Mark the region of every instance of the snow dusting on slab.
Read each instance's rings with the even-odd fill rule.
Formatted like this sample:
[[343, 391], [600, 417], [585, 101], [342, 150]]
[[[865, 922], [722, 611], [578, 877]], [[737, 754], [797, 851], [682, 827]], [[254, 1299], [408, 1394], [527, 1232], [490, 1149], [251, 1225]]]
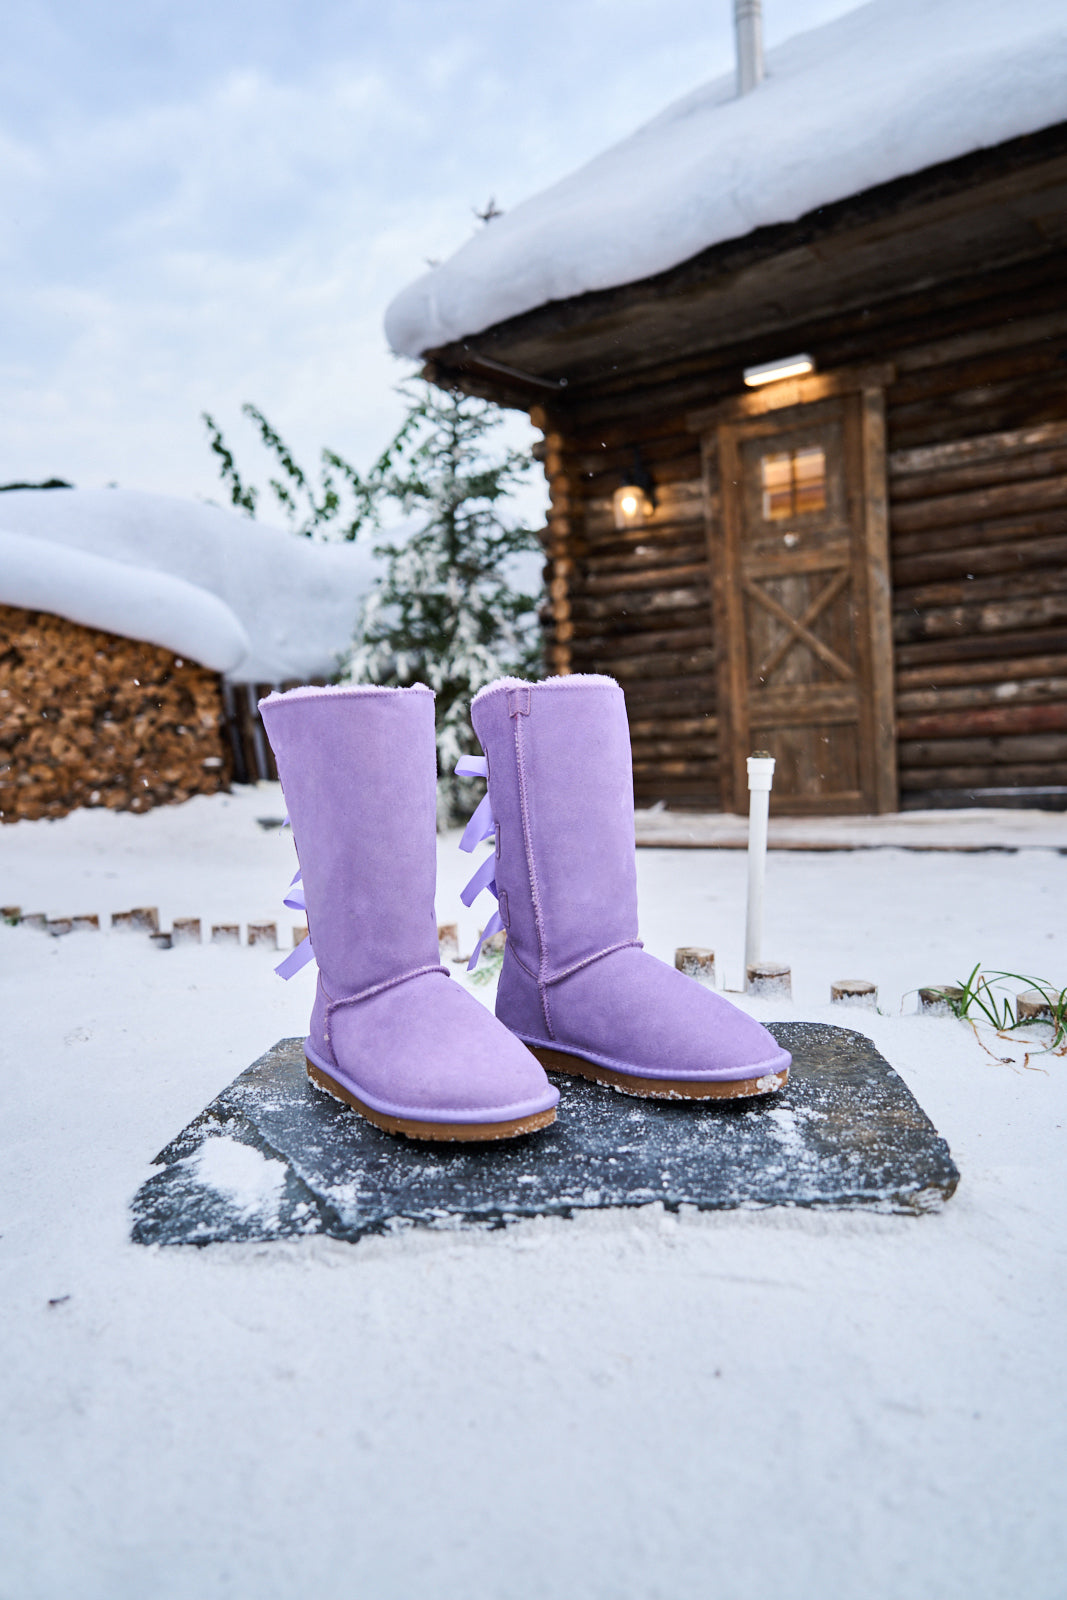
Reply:
[[82, 490], [7, 491], [0, 499], [0, 554], [0, 603], [46, 610], [79, 623], [163, 646], [243, 682], [274, 682], [332, 675], [351, 641], [360, 601], [374, 579], [374, 558], [364, 544], [316, 542], [216, 506], [135, 490]]
[[276, 1214], [285, 1182], [285, 1163], [265, 1156], [258, 1150], [227, 1136], [218, 1136], [205, 1140], [190, 1161], [197, 1180], [220, 1194], [243, 1217], [258, 1213], [265, 1218]]
[[[932, 1211], [952, 1197], [960, 1177], [947, 1147], [899, 1077], [863, 1034], [839, 1027], [786, 1022], [775, 1026], [776, 1039], [793, 1057], [782, 1106], [763, 1098], [742, 1106], [677, 1104], [631, 1099], [622, 1111], [617, 1094], [581, 1079], [564, 1078], [552, 1131], [526, 1142], [500, 1142], [494, 1149], [415, 1148], [407, 1141], [390, 1138], [308, 1086], [302, 1037], [280, 1041], [247, 1069], [156, 1157], [155, 1172], [133, 1199], [131, 1236], [140, 1244], [199, 1245], [253, 1238], [272, 1240], [317, 1232], [352, 1242], [401, 1226], [500, 1228], [537, 1215], [571, 1215], [586, 1208], [641, 1207], [658, 1200], [674, 1211], [785, 1205], [899, 1212]], [[264, 1162], [277, 1177], [271, 1206], [258, 1204], [263, 1174], [249, 1145], [268, 1149], [281, 1159]], [[301, 1203], [282, 1214], [281, 1199], [290, 1173]], [[222, 1146], [201, 1171], [190, 1150], [211, 1151]]]
[[1067, 117], [1067, 7], [1059, 0], [875, 0], [767, 52], [767, 78], [755, 91], [738, 99], [733, 73], [699, 89], [570, 176], [483, 227], [456, 255], [406, 288], [387, 310], [386, 331], [394, 351], [414, 356], [553, 301], [633, 282], [675, 266], [710, 246], [746, 235], [762, 225], [792, 222], [807, 212], [900, 177], [1056, 123]]

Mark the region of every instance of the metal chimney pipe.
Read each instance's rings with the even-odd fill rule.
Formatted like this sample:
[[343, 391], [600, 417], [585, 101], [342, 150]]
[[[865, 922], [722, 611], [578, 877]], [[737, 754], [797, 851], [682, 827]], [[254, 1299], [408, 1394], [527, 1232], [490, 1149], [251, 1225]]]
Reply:
[[739, 96], [747, 93], [757, 87], [764, 77], [762, 34], [762, 0], [735, 0], [735, 24], [737, 47], [737, 79]]

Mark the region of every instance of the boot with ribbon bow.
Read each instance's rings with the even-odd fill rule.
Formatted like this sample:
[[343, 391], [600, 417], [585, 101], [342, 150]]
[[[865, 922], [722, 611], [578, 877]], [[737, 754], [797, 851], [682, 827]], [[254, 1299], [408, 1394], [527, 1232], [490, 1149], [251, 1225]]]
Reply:
[[718, 995], [643, 951], [638, 930], [631, 754], [624, 696], [615, 680], [598, 675], [571, 675], [535, 684], [504, 678], [486, 687], [472, 701], [472, 723], [486, 757], [465, 759], [457, 771], [487, 776], [488, 792], [465, 833], [461, 846], [471, 851], [482, 837], [494, 836], [494, 848], [463, 893], [466, 904], [485, 888], [495, 893], [499, 908], [485, 935], [503, 926], [506, 938], [495, 1013], [550, 1071], [578, 1074], [637, 1096], [694, 1099], [764, 1095], [785, 1085], [791, 1058], [763, 1026]]
[[440, 962], [434, 901], [436, 876], [436, 761], [433, 693], [426, 687], [398, 689], [370, 687], [300, 688], [261, 700], [261, 715], [274, 751], [301, 867], [286, 903], [306, 909], [311, 936], [277, 969], [287, 978], [314, 956], [319, 979], [305, 1050], [311, 1080], [384, 1130], [426, 1140], [495, 1140], [527, 1133], [553, 1122], [558, 1094], [525, 1046], [455, 981]]

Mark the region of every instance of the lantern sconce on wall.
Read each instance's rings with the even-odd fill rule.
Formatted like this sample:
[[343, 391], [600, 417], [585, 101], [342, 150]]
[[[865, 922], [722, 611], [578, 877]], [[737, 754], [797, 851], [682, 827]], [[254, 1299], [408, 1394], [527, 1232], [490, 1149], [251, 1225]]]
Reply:
[[657, 503], [653, 480], [643, 462], [639, 448], [634, 447], [633, 464], [623, 483], [613, 494], [612, 504], [615, 527], [618, 531], [642, 526], [654, 513]]

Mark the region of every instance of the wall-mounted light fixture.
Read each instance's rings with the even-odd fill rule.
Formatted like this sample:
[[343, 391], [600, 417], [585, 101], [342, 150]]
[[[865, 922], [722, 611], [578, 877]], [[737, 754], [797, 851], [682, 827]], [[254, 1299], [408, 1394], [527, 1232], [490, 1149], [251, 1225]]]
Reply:
[[755, 387], [789, 378], [805, 375], [815, 371], [815, 360], [808, 354], [802, 353], [777, 360], [745, 368], [743, 374], [745, 386]]
[[642, 460], [639, 449], [634, 447], [633, 464], [622, 485], [614, 491], [612, 503], [615, 527], [620, 530], [642, 526], [653, 514], [657, 503], [653, 480]]

